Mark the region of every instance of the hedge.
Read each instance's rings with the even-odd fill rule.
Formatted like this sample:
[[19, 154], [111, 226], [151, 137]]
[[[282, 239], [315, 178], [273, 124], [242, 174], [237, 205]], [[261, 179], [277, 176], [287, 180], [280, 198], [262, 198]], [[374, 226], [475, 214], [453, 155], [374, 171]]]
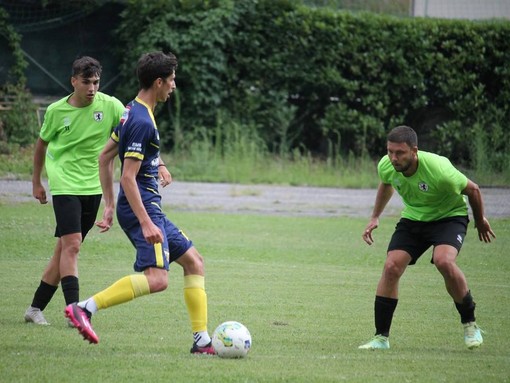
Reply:
[[502, 21], [486, 21], [482, 22], [399, 17], [308, 7], [284, 0], [218, 0], [214, 1], [179, 1], [129, 2], [122, 16], [123, 21], [117, 32], [123, 60], [124, 86], [118, 90], [121, 97], [128, 99], [135, 95], [137, 84], [132, 71], [141, 52], [156, 50], [173, 51], [179, 58], [177, 77], [178, 94], [172, 105], [157, 110], [160, 129], [169, 131], [167, 145], [177, 145], [182, 136], [196, 128], [214, 129], [219, 122], [219, 115], [256, 127], [269, 150], [276, 153], [296, 149], [323, 155], [350, 153], [378, 156], [385, 152], [385, 133], [398, 124], [409, 124], [419, 132], [421, 149], [436, 151], [468, 166], [484, 159], [496, 167], [509, 166], [510, 134], [506, 124], [510, 117], [510, 23]]

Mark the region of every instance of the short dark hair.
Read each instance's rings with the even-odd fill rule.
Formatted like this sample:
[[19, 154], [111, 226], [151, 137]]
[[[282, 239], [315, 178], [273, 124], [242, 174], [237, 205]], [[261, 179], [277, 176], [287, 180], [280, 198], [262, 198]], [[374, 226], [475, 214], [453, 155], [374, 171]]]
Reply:
[[407, 126], [397, 126], [390, 131], [387, 137], [387, 141], [397, 143], [406, 143], [409, 147], [413, 147], [418, 146], [418, 140], [416, 132], [411, 128]]
[[72, 76], [75, 77], [82, 74], [82, 77], [87, 78], [95, 76], [99, 77], [101, 76], [102, 68], [98, 60], [88, 56], [83, 56], [78, 58], [73, 62], [72, 69]]
[[171, 75], [174, 74], [177, 67], [177, 59], [175, 55], [171, 53], [165, 53], [158, 51], [143, 54], [138, 61], [136, 73], [139, 83], [140, 89], [149, 89], [155, 80], [159, 78], [165, 79]]

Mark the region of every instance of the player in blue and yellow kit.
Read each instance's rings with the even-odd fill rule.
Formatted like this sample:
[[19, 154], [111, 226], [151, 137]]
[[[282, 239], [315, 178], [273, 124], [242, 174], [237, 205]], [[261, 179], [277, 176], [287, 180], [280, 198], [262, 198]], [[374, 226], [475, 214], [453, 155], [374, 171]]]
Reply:
[[[159, 51], [143, 55], [138, 62], [137, 73], [141, 89], [135, 99], [127, 105], [121, 124], [116, 128], [100, 157], [100, 176], [107, 207], [113, 208], [113, 185], [111, 165], [117, 152], [122, 163], [120, 192], [118, 196], [117, 215], [120, 225], [136, 249], [135, 271], [144, 273], [126, 276], [87, 300], [66, 306], [65, 313], [85, 339], [97, 344], [99, 340], [90, 324], [90, 316], [98, 310], [124, 303], [141, 296], [162, 291], [167, 288], [169, 264], [175, 262], [182, 266], [184, 273], [184, 296], [191, 322], [194, 340], [190, 353], [215, 354], [207, 328], [207, 297], [205, 291], [203, 259], [192, 243], [164, 214], [161, 207], [161, 197], [158, 191], [158, 169], [164, 166], [160, 158], [159, 148], [160, 142], [153, 111], [157, 103], [166, 101], [175, 88], [175, 70], [177, 66], [177, 60], [173, 54], [164, 54]], [[163, 187], [170, 181], [163, 179]]]

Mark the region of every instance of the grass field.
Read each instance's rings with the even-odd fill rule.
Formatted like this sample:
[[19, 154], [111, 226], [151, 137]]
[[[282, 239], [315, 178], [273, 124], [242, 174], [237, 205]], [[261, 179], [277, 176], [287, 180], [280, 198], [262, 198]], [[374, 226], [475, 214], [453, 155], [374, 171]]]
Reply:
[[[458, 315], [444, 288], [441, 276], [429, 262], [430, 253], [407, 271], [402, 280], [400, 300], [393, 323], [390, 350], [379, 352], [358, 350], [357, 346], [373, 336], [373, 302], [375, 289], [384, 260], [387, 241], [397, 217], [385, 217], [375, 235], [376, 243], [370, 248], [359, 237], [367, 219], [259, 216], [168, 212], [173, 221], [187, 232], [206, 259], [210, 333], [224, 320], [239, 320], [251, 330], [254, 346], [245, 360], [229, 360], [188, 354], [192, 339], [182, 295], [182, 275], [178, 266], [171, 268], [169, 290], [97, 313], [92, 321], [100, 339], [99, 345], [89, 345], [72, 329], [68, 328], [63, 315], [64, 302], [60, 288], [44, 313], [52, 325], [45, 327], [24, 323], [23, 316], [54, 246], [54, 222], [52, 207], [34, 204], [0, 204], [0, 283], [1, 299], [0, 322], [0, 382], [379, 382], [510, 382], [510, 353], [507, 341], [510, 337], [510, 219], [491, 221], [498, 237], [491, 245], [479, 244], [475, 229], [471, 228], [458, 263], [466, 274], [476, 301], [478, 323], [485, 330], [483, 347], [473, 352], [465, 348]], [[85, 298], [132, 271], [133, 249], [117, 226], [108, 234], [91, 233], [83, 245], [80, 260], [81, 297]]]

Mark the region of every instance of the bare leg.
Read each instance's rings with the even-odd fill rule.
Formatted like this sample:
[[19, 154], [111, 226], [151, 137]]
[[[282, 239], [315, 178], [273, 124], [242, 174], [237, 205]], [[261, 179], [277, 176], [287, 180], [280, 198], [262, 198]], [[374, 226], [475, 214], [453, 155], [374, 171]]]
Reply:
[[444, 278], [446, 289], [456, 303], [462, 303], [463, 299], [469, 291], [466, 279], [463, 273], [456, 263], [457, 250], [453, 247], [448, 245], [440, 245], [435, 247], [433, 257], [435, 266]]
[[377, 286], [376, 295], [384, 297], [398, 299], [398, 291], [399, 281], [411, 259], [410, 255], [406, 252], [401, 250], [395, 250], [389, 252], [385, 263], [382, 275]]
[[69, 276], [70, 275], [78, 277], [78, 257], [82, 241], [82, 237], [81, 233], [72, 233], [74, 234], [63, 235], [60, 239], [62, 249], [60, 259], [60, 273], [61, 277]]
[[61, 239], [59, 238], [55, 247], [53, 255], [46, 267], [44, 271], [41, 279], [46, 283], [53, 286], [58, 286], [60, 279], [60, 257], [62, 249]]

